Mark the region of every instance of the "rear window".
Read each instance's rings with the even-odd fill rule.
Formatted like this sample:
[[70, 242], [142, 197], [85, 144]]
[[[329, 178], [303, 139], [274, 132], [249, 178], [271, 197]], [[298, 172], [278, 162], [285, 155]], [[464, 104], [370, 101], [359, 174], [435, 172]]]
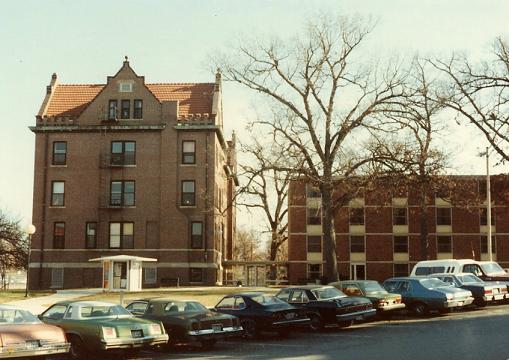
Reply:
[[416, 268], [415, 275], [420, 276], [424, 276], [437, 273], [444, 273], [445, 271], [445, 267], [441, 266], [437, 267], [433, 267], [421, 266]]

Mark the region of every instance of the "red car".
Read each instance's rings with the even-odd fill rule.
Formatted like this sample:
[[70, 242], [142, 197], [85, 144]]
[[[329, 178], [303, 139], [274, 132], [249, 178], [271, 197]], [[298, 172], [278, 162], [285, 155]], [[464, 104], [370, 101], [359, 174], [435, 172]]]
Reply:
[[69, 345], [66, 340], [64, 332], [58, 327], [42, 323], [39, 319], [29, 312], [12, 306], [0, 305], [0, 359], [8, 358], [46, 356], [56, 354], [67, 353], [69, 350]]

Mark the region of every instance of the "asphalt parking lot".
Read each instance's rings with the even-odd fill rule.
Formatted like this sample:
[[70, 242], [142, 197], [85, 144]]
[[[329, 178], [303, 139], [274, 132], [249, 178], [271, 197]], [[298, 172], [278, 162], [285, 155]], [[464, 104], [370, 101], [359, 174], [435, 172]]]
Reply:
[[180, 346], [168, 353], [143, 351], [137, 356], [129, 359], [308, 359], [312, 360], [339, 359], [410, 359], [414, 360], [445, 359], [451, 360], [460, 359], [509, 359], [509, 348], [507, 344], [509, 317], [509, 305], [497, 305], [470, 311], [458, 311], [443, 315], [434, 315], [423, 318], [397, 316], [390, 320], [383, 320], [358, 324], [346, 329], [328, 329], [321, 333], [312, 333], [304, 330], [292, 333], [286, 340], [270, 334], [254, 341], [238, 339], [218, 343], [213, 350], [204, 351], [197, 346]]

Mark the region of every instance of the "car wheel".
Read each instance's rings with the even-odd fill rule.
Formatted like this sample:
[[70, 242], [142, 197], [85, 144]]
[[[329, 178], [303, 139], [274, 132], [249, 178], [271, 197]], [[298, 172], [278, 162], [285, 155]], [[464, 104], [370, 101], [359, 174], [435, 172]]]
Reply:
[[488, 304], [487, 303], [484, 299], [480, 298], [476, 299], [475, 298], [474, 304], [478, 307], [484, 307]]
[[74, 360], [83, 359], [87, 356], [88, 353], [82, 340], [78, 336], [74, 335], [69, 338], [70, 348], [69, 353], [69, 357]]
[[217, 342], [217, 340], [211, 339], [209, 340], [207, 340], [201, 341], [201, 345], [203, 349], [207, 349], [208, 350], [213, 349], [215, 345]]
[[289, 337], [290, 333], [291, 335], [291, 330], [289, 329], [282, 329], [277, 331], [279, 337], [281, 338], [285, 338]]
[[348, 320], [350, 321], [342, 321], [338, 322], [338, 326], [341, 328], [345, 328], [351, 326], [353, 324], [353, 320]]
[[412, 305], [411, 309], [414, 315], [418, 316], [422, 316], [427, 315], [429, 311], [427, 306], [423, 303], [416, 303]]
[[312, 331], [318, 332], [323, 330], [324, 326], [324, 324], [320, 316], [316, 314], [311, 314], [313, 315], [309, 315], [310, 321], [309, 326]]
[[252, 320], [246, 320], [242, 322], [241, 323], [241, 324], [244, 330], [244, 337], [248, 339], [253, 339], [257, 337], [258, 333], [255, 322]]

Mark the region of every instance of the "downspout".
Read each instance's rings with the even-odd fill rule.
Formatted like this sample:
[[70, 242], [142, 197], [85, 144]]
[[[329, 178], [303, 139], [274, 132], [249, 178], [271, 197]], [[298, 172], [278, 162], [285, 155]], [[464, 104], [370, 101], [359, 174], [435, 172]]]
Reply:
[[[43, 179], [43, 188], [42, 211], [41, 227], [40, 238], [40, 257], [39, 261], [38, 284], [38, 289], [41, 289], [42, 285], [42, 275], [44, 258], [45, 240], [45, 229], [46, 219], [47, 205], [46, 207], [47, 199], [47, 176], [48, 158], [48, 154], [49, 134], [45, 132], [44, 137], [44, 156]], [[30, 265], [29, 263], [29, 267], [27, 270], [29, 273]]]

